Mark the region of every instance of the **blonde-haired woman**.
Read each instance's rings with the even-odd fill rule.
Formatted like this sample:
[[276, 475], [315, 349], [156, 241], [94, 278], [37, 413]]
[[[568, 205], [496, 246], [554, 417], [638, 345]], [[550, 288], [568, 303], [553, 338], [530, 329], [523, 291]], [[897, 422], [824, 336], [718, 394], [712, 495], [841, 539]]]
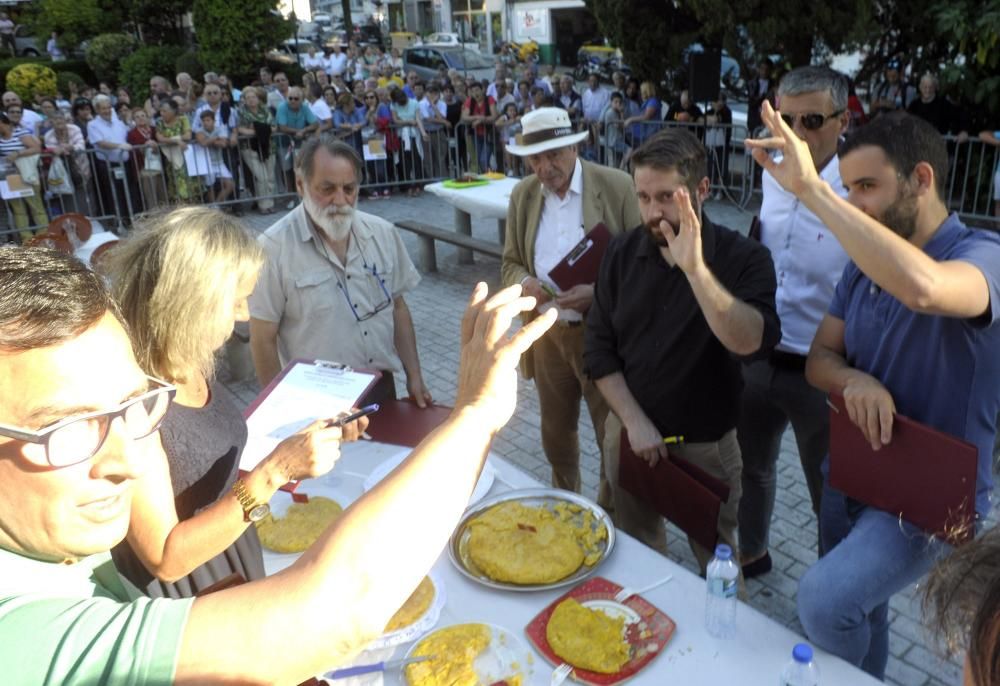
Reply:
[[[234, 322], [248, 319], [247, 301], [264, 260], [260, 247], [238, 222], [217, 210], [191, 206], [146, 219], [109, 257], [108, 272], [114, 293], [130, 329], [137, 361], [147, 373], [177, 386], [176, 397], [158, 432], [163, 447], [134, 488], [131, 523], [126, 540], [112, 551], [118, 570], [141, 590], [154, 597], [189, 597], [236, 572], [249, 581], [264, 576], [260, 543], [236, 494], [242, 488], [254, 503], [266, 503], [280, 486], [291, 480], [324, 474], [338, 459], [341, 430], [317, 421], [284, 441], [248, 475], [239, 479], [238, 464], [248, 431], [239, 409], [214, 379], [214, 355], [230, 335]], [[343, 428], [344, 440], [355, 440], [367, 423], [363, 420]]]
[[640, 85], [640, 97], [642, 101], [639, 114], [625, 120], [624, 125], [631, 134], [631, 147], [636, 148], [647, 138], [660, 129], [661, 113], [661, 102], [656, 96], [655, 84], [651, 81], [643, 81]]

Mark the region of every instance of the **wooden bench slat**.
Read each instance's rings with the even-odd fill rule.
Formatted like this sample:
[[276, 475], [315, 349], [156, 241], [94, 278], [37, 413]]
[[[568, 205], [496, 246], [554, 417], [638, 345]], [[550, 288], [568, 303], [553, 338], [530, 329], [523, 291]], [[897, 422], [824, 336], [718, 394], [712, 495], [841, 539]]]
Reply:
[[450, 244], [494, 257], [498, 259], [502, 258], [503, 246], [418, 221], [408, 220], [394, 222], [398, 228], [412, 232], [417, 235], [420, 240], [420, 260], [422, 269], [429, 272], [436, 271], [436, 253], [434, 241], [439, 240]]

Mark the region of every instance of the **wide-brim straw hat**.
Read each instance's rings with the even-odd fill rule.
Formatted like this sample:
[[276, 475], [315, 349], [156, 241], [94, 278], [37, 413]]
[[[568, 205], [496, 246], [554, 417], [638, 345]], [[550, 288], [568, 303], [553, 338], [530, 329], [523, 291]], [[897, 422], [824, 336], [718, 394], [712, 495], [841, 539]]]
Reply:
[[516, 156], [528, 156], [582, 142], [588, 137], [588, 131], [578, 132], [574, 129], [567, 112], [561, 108], [551, 107], [543, 107], [526, 114], [521, 120], [522, 130], [506, 147], [507, 151]]

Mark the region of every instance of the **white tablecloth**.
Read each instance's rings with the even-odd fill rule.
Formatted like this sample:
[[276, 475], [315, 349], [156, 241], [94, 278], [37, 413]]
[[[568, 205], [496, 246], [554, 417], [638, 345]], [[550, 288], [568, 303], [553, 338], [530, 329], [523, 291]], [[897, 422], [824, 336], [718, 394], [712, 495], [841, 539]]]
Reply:
[[514, 187], [521, 179], [513, 178], [506, 178], [491, 181], [487, 184], [463, 189], [447, 188], [440, 182], [425, 186], [424, 190], [441, 198], [454, 207], [473, 216], [484, 218], [506, 219], [510, 195]]
[[[737, 612], [737, 637], [729, 641], [710, 638], [704, 628], [705, 581], [619, 531], [614, 552], [595, 573], [620, 584], [638, 588], [673, 573], [673, 581], [643, 596], [676, 621], [677, 629], [665, 651], [628, 683], [637, 686], [753, 685], [774, 686], [795, 645], [805, 639], [741, 602]], [[464, 622], [485, 622], [501, 626], [524, 639], [524, 627], [546, 606], [569, 589], [532, 593], [505, 592], [489, 589], [460, 576], [444, 551], [433, 568], [445, 586], [447, 601], [437, 627]], [[303, 493], [321, 492], [347, 499], [359, 497], [363, 478], [379, 463], [399, 453], [401, 447], [369, 442], [345, 445], [342, 457], [332, 472], [319, 479], [303, 481], [299, 488]], [[874, 686], [881, 683], [838, 658], [816, 650], [823, 686]], [[494, 455], [490, 458], [498, 474], [489, 495], [499, 494], [513, 486], [520, 488], [544, 486], [520, 470]], [[524, 686], [548, 686], [552, 667], [531, 648], [534, 671]], [[270, 575], [290, 564], [296, 557], [265, 552], [265, 568]], [[384, 683], [391, 686], [405, 683], [398, 670], [385, 675]], [[402, 657], [409, 647], [409, 643], [396, 648], [394, 657]], [[274, 498], [290, 498], [288, 494], [280, 492]], [[673, 541], [671, 545], [684, 545], [682, 541]]]

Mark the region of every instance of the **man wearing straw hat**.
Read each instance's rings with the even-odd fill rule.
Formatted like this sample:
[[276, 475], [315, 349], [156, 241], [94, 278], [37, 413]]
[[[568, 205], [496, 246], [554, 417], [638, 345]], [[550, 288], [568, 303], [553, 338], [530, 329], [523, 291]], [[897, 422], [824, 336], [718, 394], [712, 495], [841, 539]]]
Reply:
[[[593, 284], [581, 284], [561, 293], [548, 274], [596, 224], [603, 223], [615, 235], [642, 223], [631, 179], [623, 172], [578, 159], [577, 147], [588, 134], [575, 131], [565, 110], [545, 106], [525, 115], [522, 121], [523, 132], [506, 147], [509, 153], [524, 158], [532, 173], [513, 189], [507, 216], [507, 233], [502, 265], [502, 278], [504, 285], [521, 284], [525, 294], [537, 298], [537, 311], [523, 315], [526, 320], [555, 307], [558, 311], [558, 322], [523, 355], [522, 370], [527, 379], [533, 378], [539, 395], [542, 447], [553, 469], [552, 484], [557, 487], [578, 492], [581, 488], [578, 428], [581, 397], [586, 401], [600, 448], [609, 406], [583, 370], [583, 320], [593, 298]], [[607, 509], [612, 504], [601, 461], [599, 503]]]

